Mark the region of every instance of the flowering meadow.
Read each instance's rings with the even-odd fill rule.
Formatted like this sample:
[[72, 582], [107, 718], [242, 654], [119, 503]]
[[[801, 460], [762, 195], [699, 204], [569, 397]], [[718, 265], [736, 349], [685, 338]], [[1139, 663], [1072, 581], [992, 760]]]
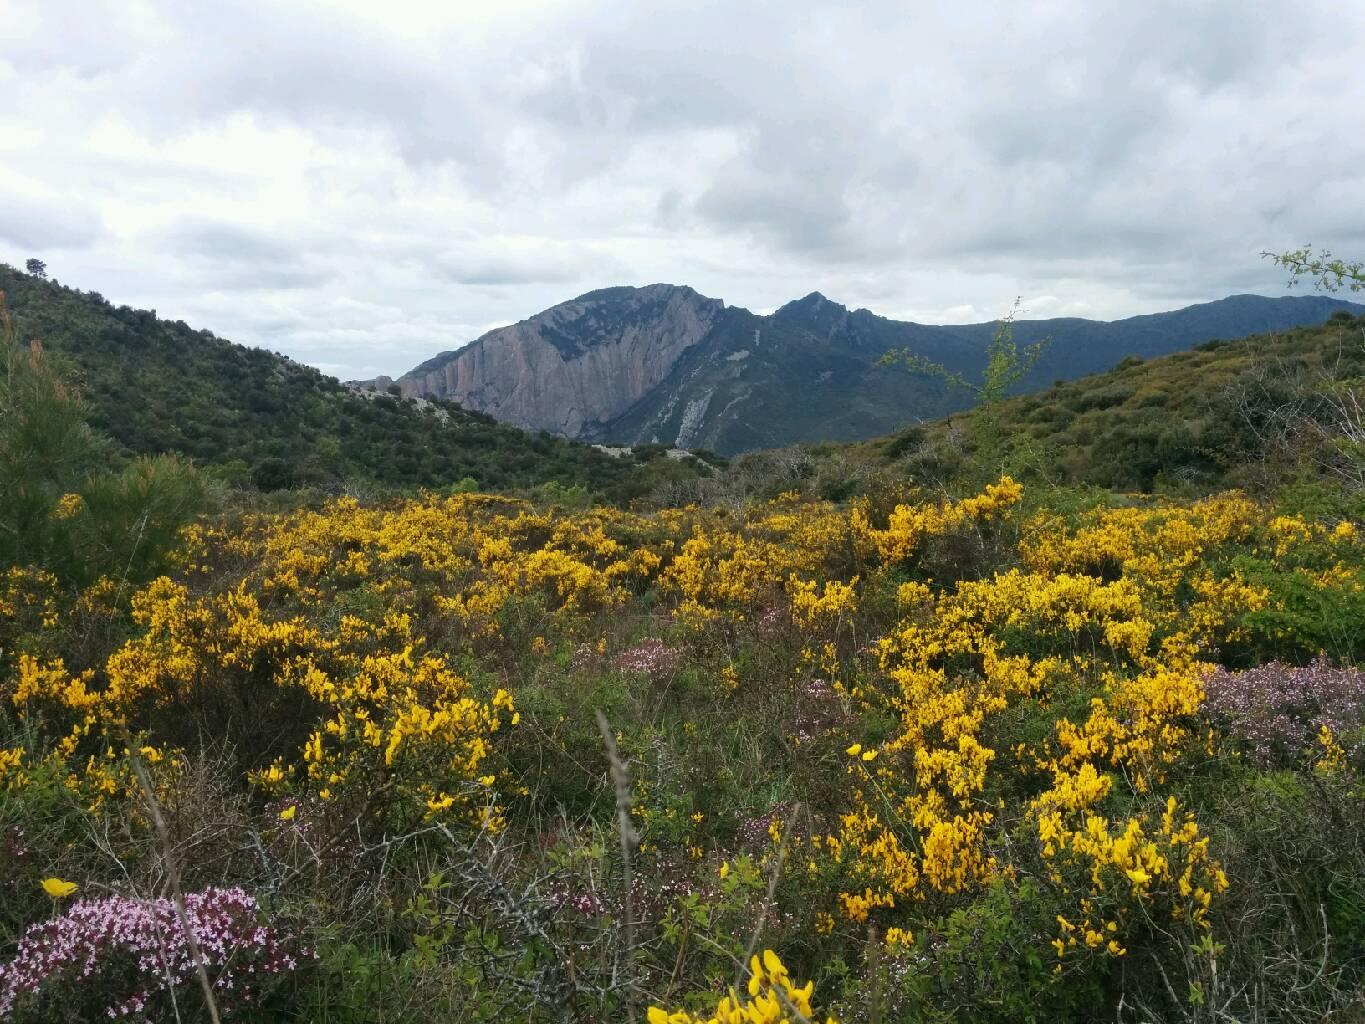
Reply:
[[182, 529], [155, 578], [69, 580], [39, 565], [14, 565], [0, 577], [0, 1020], [580, 1021], [717, 1022], [1356, 1020], [1365, 1007], [1365, 671], [1365, 537], [1347, 517], [1290, 513], [1234, 492], [1186, 501], [1055, 491], [1036, 496], [1007, 476], [973, 493], [935, 496], [901, 484], [839, 505], [793, 494], [726, 507], [575, 508], [465, 492], [207, 516]]

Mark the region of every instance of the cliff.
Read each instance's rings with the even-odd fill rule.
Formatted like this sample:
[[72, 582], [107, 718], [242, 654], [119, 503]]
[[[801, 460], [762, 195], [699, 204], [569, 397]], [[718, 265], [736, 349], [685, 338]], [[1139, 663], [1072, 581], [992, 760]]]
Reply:
[[705, 338], [725, 308], [723, 302], [702, 296], [691, 289], [659, 284], [641, 288], [618, 288], [589, 293], [519, 323], [490, 332], [468, 346], [416, 368], [399, 380], [404, 396], [448, 398], [512, 424], [574, 437], [625, 412], [664, 380], [684, 353]]

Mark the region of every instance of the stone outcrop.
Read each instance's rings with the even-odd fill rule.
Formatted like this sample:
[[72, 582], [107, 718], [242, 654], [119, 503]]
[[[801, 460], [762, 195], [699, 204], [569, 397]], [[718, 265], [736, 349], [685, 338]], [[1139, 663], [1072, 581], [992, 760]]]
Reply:
[[639, 288], [614, 288], [586, 294], [512, 326], [494, 330], [462, 349], [430, 360], [398, 381], [405, 396], [447, 398], [522, 427], [547, 430], [572, 437], [621, 414], [658, 386], [685, 352], [705, 338], [725, 305], [687, 288], [660, 284]]

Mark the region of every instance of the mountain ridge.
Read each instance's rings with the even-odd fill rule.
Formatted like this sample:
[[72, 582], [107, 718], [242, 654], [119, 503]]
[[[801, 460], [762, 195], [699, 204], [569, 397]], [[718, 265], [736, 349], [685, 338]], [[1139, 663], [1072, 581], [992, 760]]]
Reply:
[[[690, 286], [658, 284], [595, 289], [425, 361], [395, 381], [405, 397], [448, 398], [512, 424], [603, 444], [659, 443], [712, 449], [724, 455], [821, 440], [858, 441], [966, 409], [971, 398], [930, 377], [875, 366], [887, 349], [906, 347], [967, 377], [975, 376], [995, 323], [935, 325], [893, 320], [865, 308], [853, 310], [815, 290], [764, 315], [702, 295]], [[1206, 342], [1321, 323], [1337, 309], [1365, 312], [1365, 306], [1322, 295], [1268, 297], [1243, 293], [1167, 311], [1105, 321], [1073, 317], [1014, 321], [1015, 340], [1024, 345], [1051, 337], [1051, 346], [1016, 390], [1023, 392], [1108, 369], [1129, 355], [1148, 359]]]
[[76, 377], [91, 426], [112, 438], [121, 455], [175, 453], [187, 456], [232, 480], [250, 480], [263, 490], [303, 485], [331, 489], [354, 484], [389, 488], [442, 487], [470, 480], [487, 489], [523, 488], [551, 482], [600, 492], [635, 486], [630, 465], [583, 444], [527, 432], [453, 403], [404, 401], [383, 393], [362, 394], [320, 371], [264, 349], [246, 347], [148, 311], [113, 305], [97, 292], [84, 292], [0, 264], [0, 286], [23, 342], [37, 340]]

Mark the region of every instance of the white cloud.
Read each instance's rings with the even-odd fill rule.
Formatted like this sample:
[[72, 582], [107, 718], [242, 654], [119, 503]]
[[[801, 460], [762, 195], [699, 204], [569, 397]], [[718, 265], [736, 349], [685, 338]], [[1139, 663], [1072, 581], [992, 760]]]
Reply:
[[1365, 100], [1365, 9], [1318, 0], [1294, 11], [1230, 0], [962, 5], [507, 1], [496, 4], [306, 0], [188, 4], [167, 0], [12, 0], [0, 28], [0, 139], [0, 260], [42, 256], [59, 279], [351, 376], [400, 372], [432, 354], [593, 287], [665, 280], [762, 311], [813, 290], [892, 316], [952, 322], [993, 318], [1021, 294], [1035, 315], [1122, 316], [1248, 290], [1280, 291], [1284, 280], [1257, 253], [1309, 242], [1365, 253], [1365, 141], [1349, 127]]

